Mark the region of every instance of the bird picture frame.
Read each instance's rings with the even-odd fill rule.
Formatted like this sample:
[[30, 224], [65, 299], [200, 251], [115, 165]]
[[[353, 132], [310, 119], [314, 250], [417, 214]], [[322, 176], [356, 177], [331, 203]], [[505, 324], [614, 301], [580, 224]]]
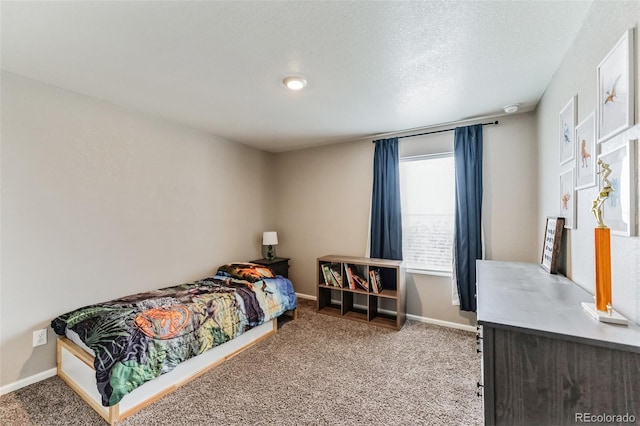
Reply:
[[576, 229], [576, 214], [575, 191], [574, 172], [573, 167], [560, 174], [560, 192], [559, 196], [560, 212], [560, 217], [564, 217], [564, 229]]
[[633, 59], [634, 29], [632, 28], [626, 31], [600, 63], [597, 68], [597, 114], [598, 144], [614, 136], [632, 126], [634, 118], [634, 66]]
[[596, 143], [596, 135], [595, 112], [592, 111], [587, 117], [576, 126], [575, 136], [576, 154], [575, 153], [576, 161], [575, 165], [576, 175], [576, 189], [578, 190], [591, 187], [596, 185], [596, 176], [598, 147]]
[[[602, 206], [604, 224], [611, 230], [611, 234], [632, 237], [636, 235], [636, 212], [637, 208], [636, 197], [636, 140], [628, 140], [617, 147], [599, 155], [598, 159], [603, 161], [607, 166], [608, 172], [605, 176], [610, 185], [612, 190]], [[602, 187], [603, 177], [600, 173], [600, 184]]]
[[559, 147], [560, 165], [567, 163], [574, 159], [575, 143], [575, 130], [577, 114], [576, 106], [577, 102], [577, 96], [574, 94], [561, 110], [559, 114]]

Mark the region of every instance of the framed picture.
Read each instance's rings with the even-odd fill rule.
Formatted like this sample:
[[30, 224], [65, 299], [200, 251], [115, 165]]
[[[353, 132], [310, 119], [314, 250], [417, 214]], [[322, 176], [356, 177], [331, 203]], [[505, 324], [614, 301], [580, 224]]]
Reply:
[[570, 162], [574, 157], [575, 146], [574, 141], [574, 136], [576, 120], [576, 96], [573, 96], [560, 112], [559, 118], [559, 138], [560, 160], [561, 165]]
[[573, 169], [570, 169], [560, 174], [560, 192], [559, 196], [560, 200], [560, 210], [561, 214], [565, 219], [564, 227], [568, 229], [574, 229], [575, 225], [575, 190]]
[[576, 189], [581, 189], [591, 187], [596, 185], [597, 151], [595, 121], [595, 115], [592, 111], [582, 122], [577, 125], [575, 134], [576, 156], [576, 163], [575, 167], [576, 173]]
[[599, 155], [599, 159], [608, 165], [609, 171], [600, 171], [600, 187], [604, 186], [605, 179], [609, 181], [613, 190], [602, 206], [602, 216], [605, 225], [610, 228], [612, 234], [627, 236], [634, 236], [636, 232], [636, 199], [635, 194], [636, 190], [635, 167], [635, 141], [628, 141], [621, 146], [609, 152]]
[[558, 217], [548, 217], [547, 220], [545, 229], [543, 249], [541, 261], [542, 267], [552, 274], [557, 273], [557, 265], [561, 244], [563, 228], [564, 228], [564, 218]]
[[634, 104], [634, 77], [633, 54], [633, 29], [628, 29], [597, 67], [597, 80], [598, 142], [602, 142], [628, 128], [633, 124]]

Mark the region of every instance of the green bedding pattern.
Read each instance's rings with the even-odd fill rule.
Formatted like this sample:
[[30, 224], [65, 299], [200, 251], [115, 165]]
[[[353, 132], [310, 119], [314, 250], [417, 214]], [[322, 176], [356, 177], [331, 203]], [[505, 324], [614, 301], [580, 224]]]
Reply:
[[64, 335], [67, 327], [77, 333], [81, 339], [96, 354], [94, 363], [98, 388], [104, 406], [115, 405], [128, 393], [148, 381], [172, 370], [180, 363], [238, 336], [250, 328], [264, 323], [297, 306], [297, 301], [291, 282], [284, 277], [268, 278], [251, 282], [227, 276], [217, 275], [202, 280], [129, 296], [107, 302], [84, 307], [59, 316], [52, 321], [52, 327], [58, 335]]

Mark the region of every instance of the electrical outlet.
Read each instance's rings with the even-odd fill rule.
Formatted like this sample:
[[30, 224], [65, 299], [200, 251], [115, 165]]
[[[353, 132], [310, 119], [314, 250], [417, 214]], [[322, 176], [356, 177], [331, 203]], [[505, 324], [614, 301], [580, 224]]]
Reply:
[[35, 347], [46, 344], [47, 342], [47, 330], [45, 327], [44, 329], [38, 330], [33, 332], [33, 347]]

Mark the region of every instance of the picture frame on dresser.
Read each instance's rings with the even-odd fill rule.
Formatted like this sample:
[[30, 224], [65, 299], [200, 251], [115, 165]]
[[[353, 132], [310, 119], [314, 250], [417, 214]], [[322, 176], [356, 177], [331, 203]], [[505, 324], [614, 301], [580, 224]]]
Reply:
[[552, 274], [557, 273], [557, 266], [561, 244], [565, 218], [561, 217], [548, 217], [546, 223], [544, 237], [544, 241], [541, 262], [541, 266], [548, 272]]
[[634, 36], [634, 29], [632, 28], [626, 31], [616, 43], [597, 67], [597, 99], [598, 143], [602, 142], [619, 133], [633, 125], [634, 103]]
[[599, 155], [598, 159], [607, 164], [610, 170], [606, 177], [610, 182], [613, 190], [602, 205], [603, 215], [603, 220], [606, 226], [610, 228], [612, 234], [624, 236], [635, 236], [637, 211], [636, 196], [636, 162], [635, 158], [636, 140], [629, 140], [616, 148]]

